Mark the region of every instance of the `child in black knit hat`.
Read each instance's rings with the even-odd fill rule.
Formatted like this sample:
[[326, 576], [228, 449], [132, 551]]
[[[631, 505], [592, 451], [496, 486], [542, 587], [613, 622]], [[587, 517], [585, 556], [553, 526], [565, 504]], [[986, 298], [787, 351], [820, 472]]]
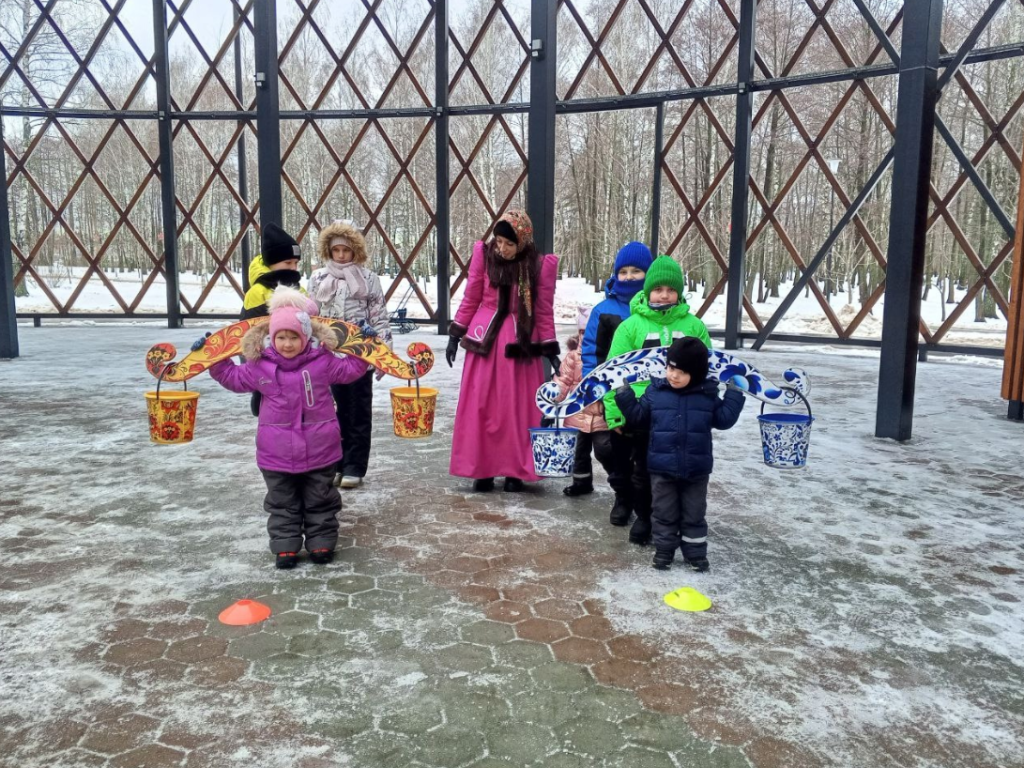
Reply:
[[261, 252], [252, 260], [249, 267], [249, 277], [250, 287], [244, 298], [242, 319], [269, 315], [267, 304], [274, 289], [281, 285], [300, 289], [301, 275], [298, 270], [301, 256], [299, 243], [275, 223], [268, 223], [263, 227]]
[[744, 404], [744, 396], [730, 382], [723, 401], [718, 395], [718, 382], [708, 380], [708, 348], [699, 338], [688, 337], [676, 340], [669, 348], [665, 379], [654, 378], [639, 401], [629, 385], [616, 390], [615, 401], [630, 428], [650, 431], [648, 466], [651, 477], [653, 538], [656, 550], [653, 567], [664, 571], [673, 562], [675, 549], [681, 548], [685, 563], [694, 571], [708, 571], [706, 510], [708, 484], [713, 465], [711, 429], [729, 429], [736, 423]]

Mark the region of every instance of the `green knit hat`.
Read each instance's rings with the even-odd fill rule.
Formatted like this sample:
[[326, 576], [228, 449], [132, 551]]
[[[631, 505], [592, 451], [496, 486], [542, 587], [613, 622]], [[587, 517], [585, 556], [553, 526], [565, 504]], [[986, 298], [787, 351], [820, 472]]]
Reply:
[[675, 290], [681, 299], [683, 295], [684, 284], [682, 271], [680, 266], [671, 256], [661, 255], [653, 261], [646, 274], [643, 291], [649, 302], [651, 291], [658, 287], [665, 286]]

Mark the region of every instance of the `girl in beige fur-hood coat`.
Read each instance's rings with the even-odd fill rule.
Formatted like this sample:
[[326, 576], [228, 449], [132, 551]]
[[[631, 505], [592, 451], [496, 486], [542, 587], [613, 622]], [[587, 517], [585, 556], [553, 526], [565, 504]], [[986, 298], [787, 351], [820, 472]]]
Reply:
[[[391, 348], [393, 343], [388, 310], [379, 278], [374, 272], [366, 267], [367, 257], [365, 240], [361, 232], [351, 222], [336, 220], [320, 231], [316, 248], [322, 264], [310, 278], [308, 293], [317, 303], [321, 317], [340, 319], [358, 325], [365, 324], [371, 327], [377, 336]], [[355, 256], [349, 263], [338, 263], [332, 259], [332, 247], [339, 243], [346, 245]]]

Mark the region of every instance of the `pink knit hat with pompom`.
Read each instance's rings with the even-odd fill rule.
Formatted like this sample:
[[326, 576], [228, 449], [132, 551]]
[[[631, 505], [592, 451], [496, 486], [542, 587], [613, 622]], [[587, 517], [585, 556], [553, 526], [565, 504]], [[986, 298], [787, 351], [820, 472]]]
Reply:
[[270, 312], [270, 339], [273, 340], [279, 331], [288, 330], [297, 333], [303, 340], [303, 346], [307, 345], [312, 334], [311, 317], [318, 315], [317, 303], [296, 289], [285, 287], [280, 287], [273, 292], [268, 304]]

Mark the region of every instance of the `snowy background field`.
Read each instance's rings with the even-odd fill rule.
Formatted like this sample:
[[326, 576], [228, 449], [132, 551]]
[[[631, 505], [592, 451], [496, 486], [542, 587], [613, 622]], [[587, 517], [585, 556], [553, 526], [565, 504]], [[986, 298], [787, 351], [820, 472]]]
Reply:
[[[815, 297], [803, 292], [777, 327], [776, 333], [834, 336], [835, 332]], [[975, 323], [972, 306], [962, 314], [943, 341], [947, 343], [1002, 347], [1005, 339], [1006, 323], [1003, 317]], [[561, 278], [556, 286], [556, 321], [574, 323], [578, 306], [591, 307], [603, 299], [583, 278]], [[73, 304], [73, 312], [111, 313], [120, 311], [109, 290], [97, 277], [92, 276]], [[200, 307], [200, 312], [212, 314], [233, 314], [239, 311], [241, 300], [236, 289], [221, 275]], [[78, 268], [47, 276], [48, 284], [60, 302], [66, 302], [79, 284], [85, 270]], [[943, 305], [942, 290], [933, 289], [922, 306], [922, 317], [931, 330], [937, 329], [955, 305]], [[16, 300], [18, 313], [54, 312], [54, 306], [32, 279], [26, 277], [29, 295]], [[162, 313], [167, 311], [163, 278], [157, 277], [147, 289], [135, 311], [142, 313]], [[142, 283], [136, 274], [107, 274], [121, 297], [131, 305], [142, 289]], [[880, 339], [884, 302], [883, 298], [856, 329], [855, 338]], [[830, 305], [845, 328], [856, 316], [860, 307], [847, 303], [846, 292], [830, 297]], [[181, 291], [190, 302], [196, 302], [208, 285], [203, 277], [186, 273], [180, 276]], [[724, 329], [726, 304], [723, 292], [702, 317], [709, 328]], [[780, 297], [753, 304], [761, 319], [766, 321], [786, 296], [791, 284], [780, 286]], [[429, 315], [414, 293], [408, 297], [408, 316], [425, 319]], [[434, 306], [437, 298], [436, 279], [419, 281], [419, 287]], [[397, 309], [409, 290], [409, 283], [403, 279], [389, 303], [390, 309]], [[699, 292], [688, 298], [694, 312], [704, 303]], [[453, 313], [461, 301], [464, 290], [461, 285], [452, 302]], [[744, 329], [755, 330], [749, 318], [744, 314]], [[382, 276], [384, 291], [390, 287], [391, 278]], [[955, 295], [959, 303], [967, 290], [956, 290]], [[238, 285], [242, 284], [241, 275], [235, 275]]]

